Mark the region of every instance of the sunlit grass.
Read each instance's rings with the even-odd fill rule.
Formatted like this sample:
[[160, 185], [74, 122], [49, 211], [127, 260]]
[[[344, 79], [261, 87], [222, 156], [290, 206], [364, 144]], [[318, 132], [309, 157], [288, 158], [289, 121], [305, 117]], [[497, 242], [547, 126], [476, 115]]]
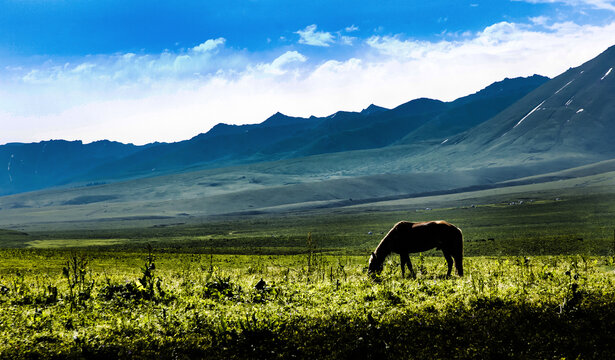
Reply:
[[[124, 357], [173, 356], [226, 358], [231, 357], [343, 357], [369, 350], [376, 356], [392, 357], [401, 354], [412, 354], [419, 358], [446, 357], [462, 358], [543, 354], [537, 357], [594, 357], [611, 349], [605, 339], [612, 335], [615, 318], [615, 278], [613, 257], [562, 256], [514, 257], [474, 257], [465, 259], [466, 276], [447, 278], [444, 258], [416, 256], [412, 259], [418, 275], [416, 279], [401, 279], [398, 258], [390, 257], [380, 278], [373, 281], [366, 276], [365, 256], [315, 255], [308, 269], [307, 255], [255, 255], [169, 254], [155, 253], [152, 296], [145, 296], [141, 285], [147, 253], [105, 252], [75, 252], [50, 250], [5, 250], [0, 253], [0, 338], [5, 340], [0, 346], [0, 357], [59, 356], [105, 356]], [[85, 285], [91, 286], [91, 293], [82, 299], [69, 297], [71, 280], [61, 275], [67, 261], [75, 257], [86, 259]], [[594, 344], [585, 344], [588, 331], [598, 331], [603, 331], [594, 338]], [[262, 278], [265, 285], [255, 288]]]

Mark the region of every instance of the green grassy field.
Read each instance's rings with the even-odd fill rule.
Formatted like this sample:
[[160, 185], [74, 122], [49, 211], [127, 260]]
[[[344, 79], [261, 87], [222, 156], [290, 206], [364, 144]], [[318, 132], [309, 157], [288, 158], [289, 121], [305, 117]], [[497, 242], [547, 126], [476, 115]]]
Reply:
[[[271, 215], [211, 218], [182, 224], [136, 228], [23, 232], [10, 230], [0, 232], [0, 358], [214, 358], [280, 358], [472, 358], [609, 359], [615, 351], [615, 275], [614, 230], [615, 196], [610, 188], [602, 192], [560, 191], [539, 191], [511, 194], [492, 193], [442, 201], [432, 208], [390, 204]], [[446, 263], [438, 251], [412, 255], [417, 279], [401, 279], [398, 257], [390, 256], [380, 279], [369, 279], [366, 273], [367, 257], [393, 223], [402, 220], [446, 219], [462, 228], [465, 240], [464, 278], [444, 276]]]
[[469, 193], [460, 199], [448, 196], [407, 205], [378, 205], [355, 207], [333, 208], [301, 212], [195, 219], [179, 224], [129, 228], [108, 226], [85, 231], [80, 223], [77, 229], [24, 231], [0, 230], [0, 248], [87, 248], [125, 250], [141, 250], [149, 243], [161, 252], [174, 252], [258, 254], [295, 254], [304, 252], [307, 233], [311, 232], [320, 251], [359, 255], [368, 255], [392, 226], [399, 220], [420, 221], [444, 219], [463, 229], [466, 256], [489, 255], [564, 255], [568, 254], [611, 255], [614, 249], [615, 213], [615, 186], [588, 190], [576, 189], [507, 193], [489, 192]]
[[[365, 257], [356, 256], [312, 254], [308, 264], [308, 255], [244, 255], [158, 254], [148, 260], [148, 253], [106, 252], [69, 253], [64, 250], [3, 250], [0, 272], [0, 358], [7, 358], [380, 358], [610, 358], [615, 350], [615, 277], [612, 257], [560, 256], [521, 257], [470, 257], [465, 260], [466, 276], [445, 278], [445, 261], [435, 257], [414, 257], [417, 279], [401, 279], [396, 259], [389, 261], [381, 278], [374, 282], [365, 276]], [[266, 284], [259, 288], [255, 287], [262, 278]]]

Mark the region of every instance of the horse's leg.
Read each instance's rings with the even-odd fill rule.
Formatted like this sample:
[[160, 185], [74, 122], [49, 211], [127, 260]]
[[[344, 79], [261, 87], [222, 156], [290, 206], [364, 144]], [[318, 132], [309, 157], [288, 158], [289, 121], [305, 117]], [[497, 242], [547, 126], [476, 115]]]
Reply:
[[457, 272], [459, 276], [463, 276], [463, 254], [460, 250], [458, 253], [454, 254], [455, 266], [457, 270]]
[[450, 253], [446, 251], [443, 248], [443, 254], [446, 260], [448, 266], [447, 277], [448, 277], [451, 275], [453, 263], [453, 259], [450, 254]]
[[405, 278], [405, 267], [406, 265], [407, 253], [404, 257], [404, 254], [400, 254], [401, 270], [402, 274], [402, 278]]
[[407, 260], [408, 266], [408, 268], [410, 272], [411, 277], [414, 279], [416, 278], [416, 274], [414, 270], [413, 269], [409, 256], [407, 254], [408, 258]]
[[403, 276], [404, 264], [404, 263], [407, 264], [408, 270], [409, 268], [410, 275], [412, 278], [416, 278], [416, 275], [413, 269], [408, 253], [404, 254], [402, 254], [400, 255], [402, 259], [402, 274]]
[[460, 277], [463, 276], [463, 238], [461, 232], [462, 231], [458, 231], [456, 238], [456, 246], [454, 246], [453, 253], [454, 260], [455, 262], [455, 266], [457, 270], [457, 273]]

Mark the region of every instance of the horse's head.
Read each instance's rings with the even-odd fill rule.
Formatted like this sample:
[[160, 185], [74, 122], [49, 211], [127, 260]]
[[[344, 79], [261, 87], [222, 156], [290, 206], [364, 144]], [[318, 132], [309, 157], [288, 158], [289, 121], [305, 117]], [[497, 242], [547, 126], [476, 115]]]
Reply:
[[380, 258], [375, 254], [377, 253], [373, 252], [370, 257], [368, 264], [368, 274], [376, 274], [381, 272], [383, 268], [384, 258]]

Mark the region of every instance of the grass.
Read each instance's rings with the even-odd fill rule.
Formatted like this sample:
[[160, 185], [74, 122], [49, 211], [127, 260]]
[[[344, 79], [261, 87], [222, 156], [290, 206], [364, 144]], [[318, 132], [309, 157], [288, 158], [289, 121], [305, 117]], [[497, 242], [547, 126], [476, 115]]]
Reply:
[[[614, 219], [615, 195], [608, 191], [597, 194], [539, 192], [485, 196], [441, 203], [439, 208], [384, 206], [325, 210], [281, 215], [226, 218], [161, 227], [122, 229], [44, 231], [32, 232], [0, 231], [0, 359], [59, 358], [209, 358], [213, 359], [362, 358], [458, 358], [462, 359], [481, 358], [612, 358], [615, 348], [615, 268]], [[371, 280], [366, 274], [367, 257], [390, 227], [399, 220], [447, 219], [463, 229], [465, 241], [464, 278], [446, 277], [446, 262], [436, 250], [412, 256], [418, 275], [414, 280], [400, 278], [399, 257], [390, 257], [380, 278]]]
[[[365, 277], [365, 257], [316, 255], [309, 270], [306, 255], [233, 255], [155, 254], [154, 267], [144, 281], [148, 253], [106, 252], [79, 254], [54, 250], [4, 250], [0, 277], [0, 337], [4, 340], [0, 346], [0, 358], [66, 357], [77, 358], [358, 358], [388, 358], [412, 356], [416, 358], [561, 358], [607, 358], [615, 349], [612, 340], [615, 335], [615, 293], [612, 257], [558, 256], [532, 257], [474, 257], [466, 260], [466, 277], [444, 278], [445, 264], [442, 258], [422, 257], [414, 260], [419, 275], [416, 280], [401, 279], [396, 261], [391, 258], [378, 282]], [[72, 279], [61, 275], [68, 260], [87, 258], [81, 293]], [[262, 278], [266, 284], [259, 288], [254, 287]]]
[[[123, 249], [127, 250], [142, 249], [149, 242], [161, 251], [182, 252], [207, 252], [249, 254], [296, 254], [305, 251], [305, 237], [309, 231], [320, 249], [348, 254], [369, 254], [388, 230], [399, 220], [418, 221], [444, 219], [463, 229], [466, 256], [491, 255], [535, 255], [582, 254], [605, 255], [613, 254], [614, 247], [613, 240], [615, 225], [615, 193], [610, 190], [587, 195], [579, 192], [536, 192], [467, 198], [427, 210], [423, 207], [377, 207], [334, 209], [273, 215], [205, 219], [174, 226], [121, 229], [40, 231], [10, 236], [0, 233], [0, 247], [55, 247]], [[431, 251], [428, 255], [439, 254]]]

